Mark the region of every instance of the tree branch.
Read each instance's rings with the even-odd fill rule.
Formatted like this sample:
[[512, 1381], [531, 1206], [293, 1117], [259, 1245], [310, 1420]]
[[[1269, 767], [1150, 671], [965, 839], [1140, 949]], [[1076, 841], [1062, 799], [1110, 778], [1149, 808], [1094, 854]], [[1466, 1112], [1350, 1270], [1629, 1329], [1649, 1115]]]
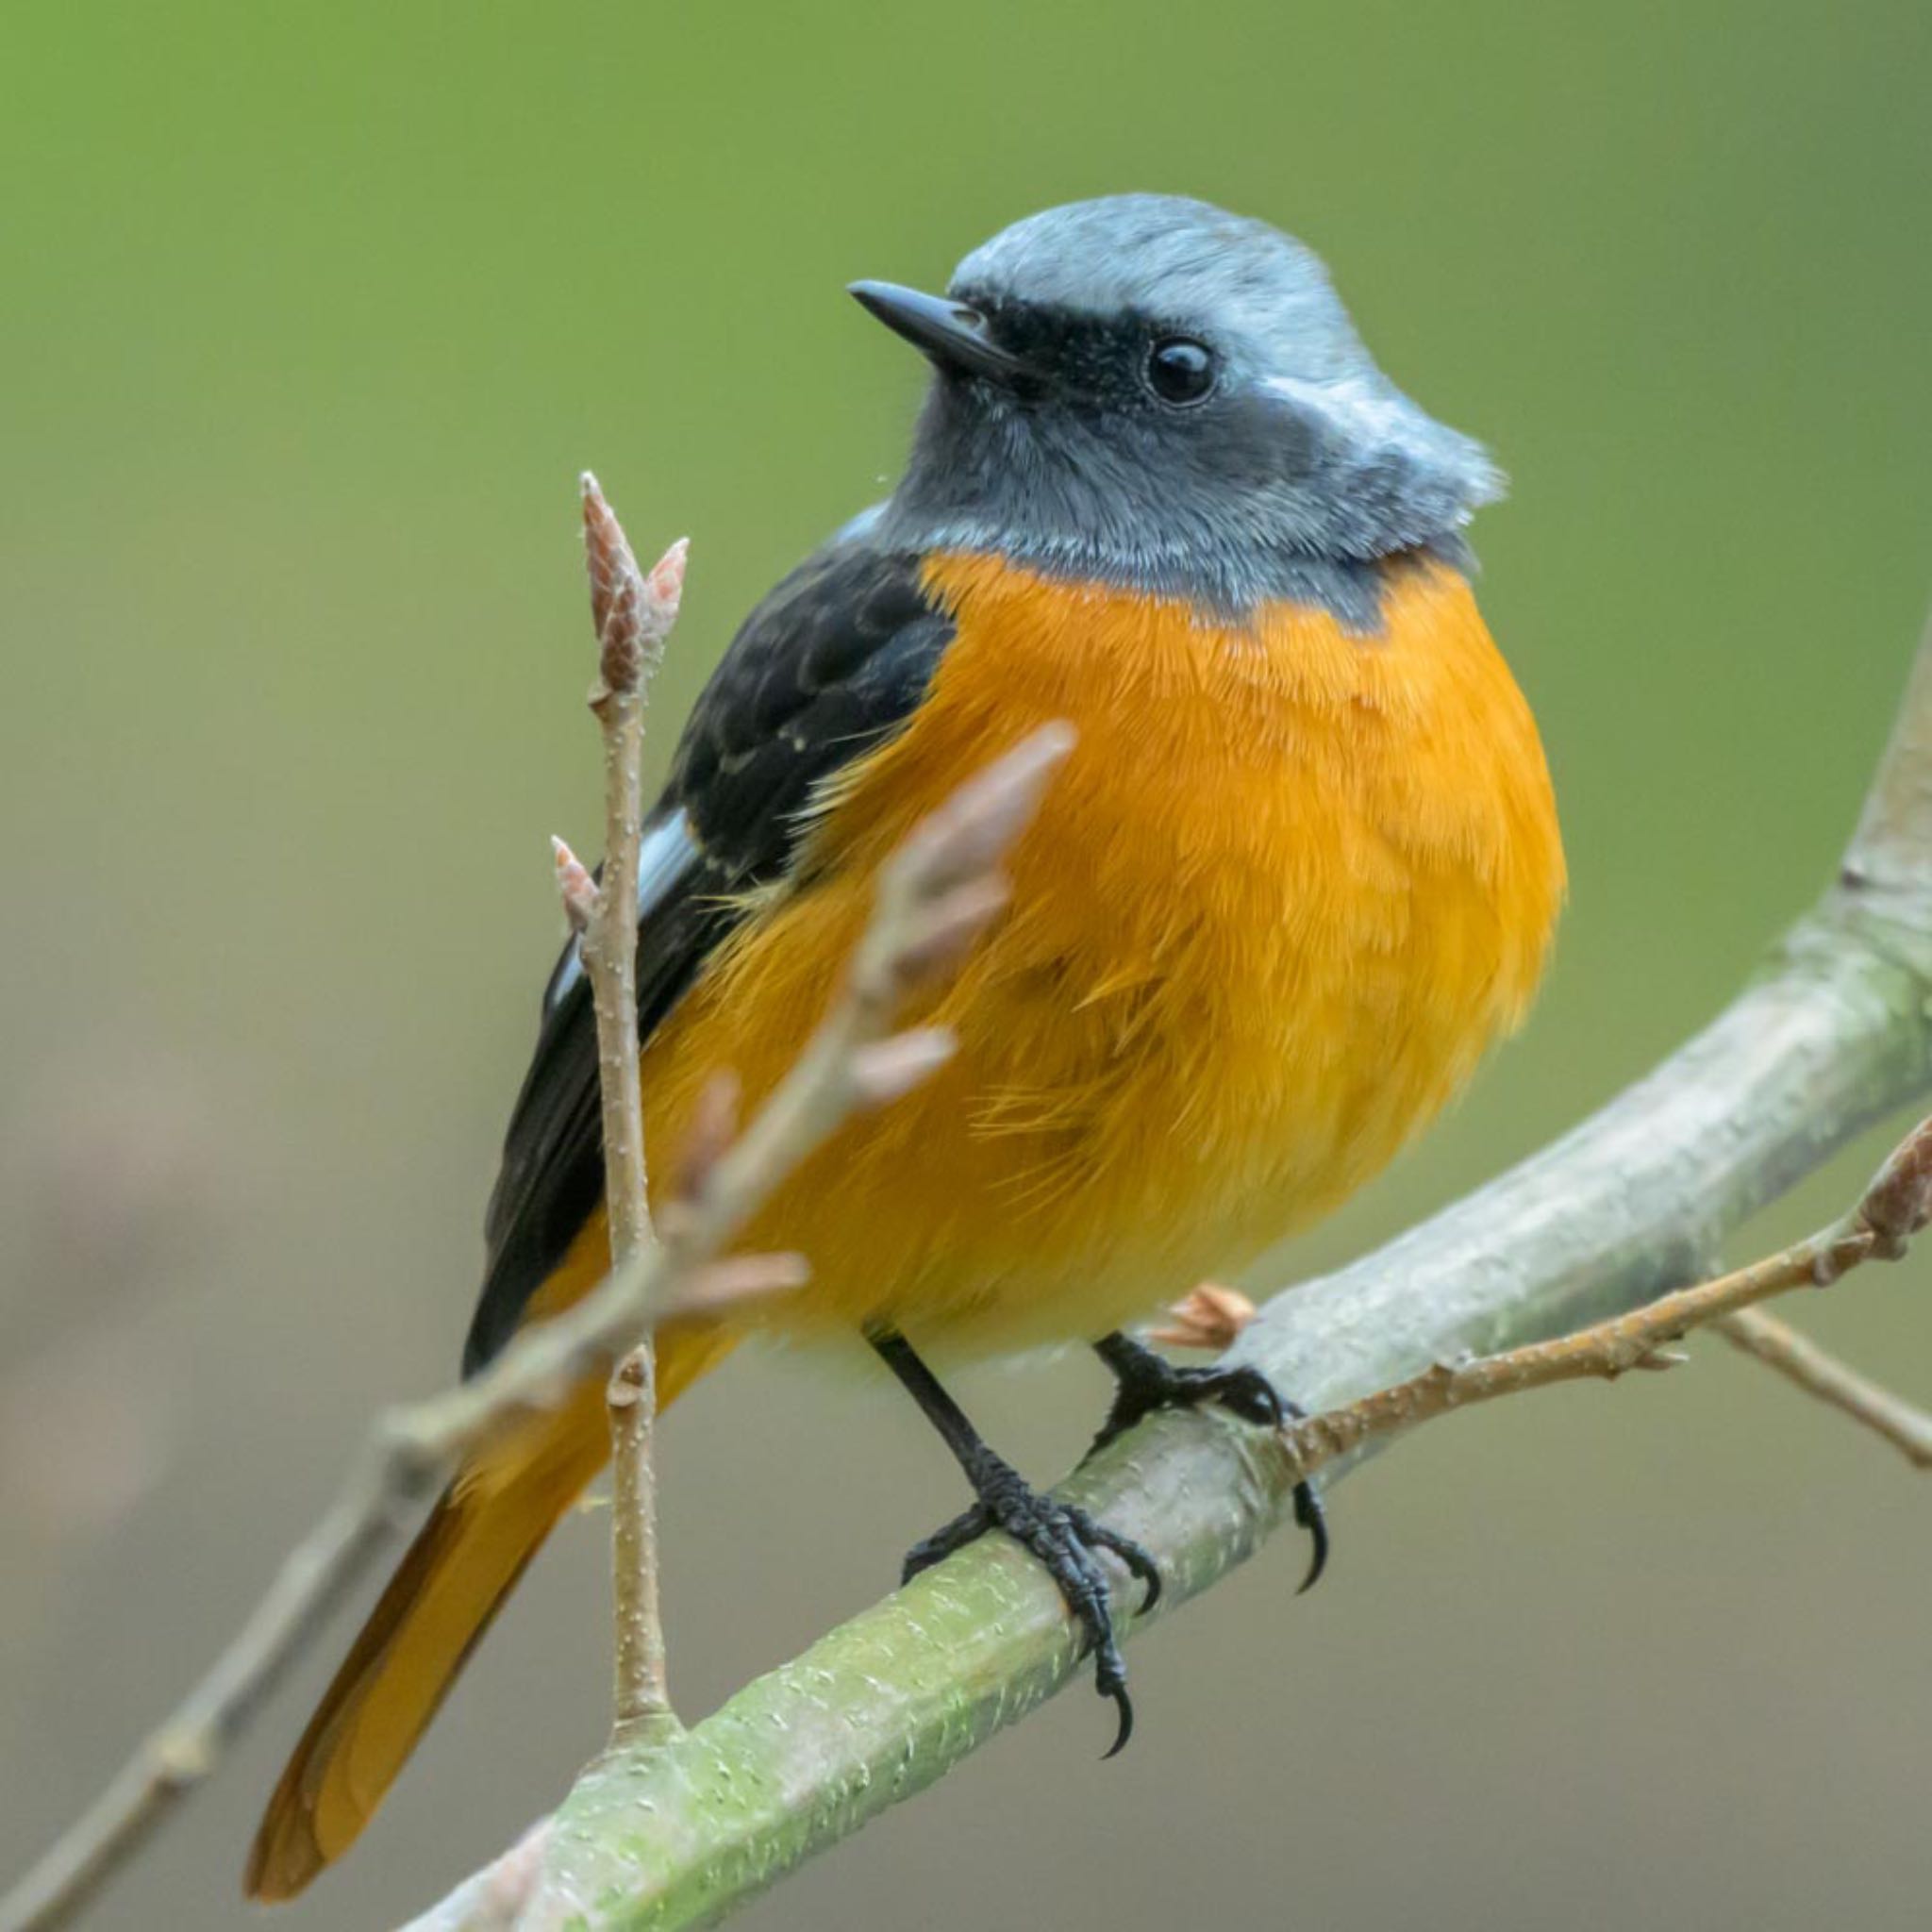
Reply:
[[1841, 1410], [1898, 1449], [1917, 1469], [1932, 1468], [1932, 1415], [1872, 1380], [1780, 1320], [1759, 1309], [1743, 1309], [1724, 1317], [1712, 1325], [1733, 1344], [1782, 1374], [1801, 1390]]
[[792, 1291], [804, 1277], [797, 1257], [762, 1255], [717, 1259], [787, 1176], [853, 1113], [895, 1099], [945, 1062], [953, 1041], [935, 1029], [891, 1032], [900, 994], [917, 980], [948, 971], [1005, 902], [998, 864], [1073, 741], [1066, 726], [1047, 725], [968, 782], [909, 835], [881, 869], [873, 911], [843, 984], [802, 1055], [742, 1133], [731, 1139], [728, 1105], [703, 1108], [696, 1146], [686, 1150], [658, 1241], [642, 1249], [567, 1312], [524, 1332], [469, 1383], [380, 1417], [334, 1506], [289, 1557], [267, 1595], [201, 1683], [0, 1905], [0, 1932], [38, 1932], [68, 1923], [209, 1773], [333, 1609], [388, 1544], [410, 1505], [431, 1491], [458, 1458], [518, 1415], [554, 1406], [588, 1374], [607, 1374], [641, 1331], [671, 1316], [739, 1313], [758, 1297]]
[[588, 698], [603, 739], [606, 820], [604, 866], [592, 900], [579, 912], [582, 959], [592, 991], [597, 1027], [607, 1204], [614, 1264], [642, 1251], [653, 1241], [645, 1180], [636, 981], [639, 903], [638, 863], [643, 814], [642, 762], [645, 706], [681, 602], [688, 549], [686, 540], [675, 541], [645, 577], [593, 475], [585, 472], [581, 484], [587, 567], [599, 649], [599, 676]]
[[[1271, 1301], [1234, 1349], [1316, 1408], [1336, 1409], [1444, 1361], [1496, 1354], [1615, 1315], [1707, 1274], [1720, 1238], [1874, 1120], [1924, 1097], [1932, 1085], [1926, 998], [1932, 988], [1932, 635], [1928, 638], [1840, 882], [1785, 938], [1757, 983], [1670, 1060], [1561, 1141], [1372, 1257]], [[524, 1927], [671, 1928], [709, 1923], [945, 1771], [1067, 1682], [1076, 1666], [1075, 1641], [1053, 1585], [1015, 1545], [991, 1537], [942, 1563], [741, 1691], [674, 1744], [645, 1759], [621, 1753], [586, 1773], [564, 1804]], [[1061, 1491], [1148, 1546], [1168, 1577], [1163, 1609], [1177, 1607], [1250, 1556], [1280, 1521], [1299, 1468], [1288, 1442], [1205, 1412], [1155, 1416], [1073, 1476]], [[1377, 1444], [1363, 1439], [1326, 1472], [1331, 1483]], [[1132, 1608], [1121, 1591], [1114, 1613], [1127, 1626]]]
[[[1558, 1382], [1674, 1367], [1689, 1359], [1666, 1346], [1707, 1325], [1814, 1395], [1845, 1410], [1898, 1448], [1919, 1467], [1932, 1466], [1932, 1417], [1860, 1375], [1755, 1304], [1798, 1288], [1826, 1288], [1870, 1259], [1900, 1260], [1925, 1224], [1932, 1199], [1932, 1120], [1926, 1120], [1895, 1149], [1851, 1214], [1766, 1259], [1552, 1341], [1527, 1343], [1504, 1355], [1432, 1365], [1419, 1374], [1335, 1410], [1301, 1421], [1288, 1431], [1289, 1452], [1306, 1476], [1373, 1437], [1395, 1432], [1451, 1410]], [[1204, 1283], [1168, 1311], [1168, 1324], [1149, 1338], [1186, 1347], [1227, 1349], [1255, 1318], [1255, 1307], [1236, 1291]]]
[[[599, 650], [599, 676], [588, 702], [600, 725], [604, 754], [606, 828], [602, 877], [588, 899], [573, 879], [564, 888], [592, 993], [598, 1047], [606, 1203], [612, 1267], [622, 1268], [654, 1244], [646, 1183], [636, 970], [643, 799], [644, 711], [681, 600], [688, 545], [680, 539], [645, 577], [592, 474], [581, 478], [586, 557]], [[674, 1735], [679, 1726], [670, 1701], [660, 1605], [655, 1454], [656, 1402], [652, 1343], [642, 1336], [609, 1378], [607, 1401], [612, 1452], [613, 1746]]]
[[1730, 1323], [1756, 1312], [1754, 1304], [1794, 1289], [1826, 1287], [1871, 1259], [1901, 1259], [1932, 1209], [1932, 1121], [1923, 1122], [1884, 1164], [1853, 1213], [1764, 1260], [1688, 1289], [1679, 1290], [1573, 1333], [1457, 1364], [1436, 1363], [1412, 1377], [1334, 1410], [1298, 1423], [1287, 1432], [1287, 1452], [1305, 1477], [1376, 1436], [1391, 1435], [1449, 1411], [1529, 1390], [1584, 1378], [1612, 1379], [1631, 1370], [1673, 1367], [1686, 1358], [1662, 1351], [1699, 1326]]

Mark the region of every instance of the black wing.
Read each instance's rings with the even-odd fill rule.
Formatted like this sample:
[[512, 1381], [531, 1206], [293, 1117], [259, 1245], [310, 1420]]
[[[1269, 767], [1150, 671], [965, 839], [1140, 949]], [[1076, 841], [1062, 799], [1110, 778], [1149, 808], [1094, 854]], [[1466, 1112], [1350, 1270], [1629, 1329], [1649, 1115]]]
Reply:
[[[924, 597], [916, 558], [836, 541], [782, 581], [746, 621], [712, 675], [684, 729], [664, 791], [647, 824], [641, 873], [638, 972], [641, 1037], [647, 1040], [742, 912], [726, 896], [784, 875], [792, 858], [799, 816], [822, 780], [889, 736], [918, 706], [953, 628]], [[487, 1275], [463, 1354], [464, 1374], [475, 1374], [508, 1341], [528, 1302], [603, 1197], [603, 1153], [593, 1012], [573, 941], [551, 976], [540, 1037], [508, 1129], [501, 1170], [486, 1214]]]

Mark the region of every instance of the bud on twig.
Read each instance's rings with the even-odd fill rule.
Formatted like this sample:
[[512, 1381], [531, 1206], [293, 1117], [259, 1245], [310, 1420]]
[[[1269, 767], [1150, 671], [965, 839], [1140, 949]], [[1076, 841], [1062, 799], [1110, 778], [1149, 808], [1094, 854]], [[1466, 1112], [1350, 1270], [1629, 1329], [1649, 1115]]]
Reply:
[[591, 472], [584, 472], [581, 483], [586, 554], [593, 623], [600, 641], [599, 684], [591, 695], [593, 708], [611, 695], [630, 695], [646, 689], [661, 659], [663, 647], [678, 614], [687, 564], [688, 540], [678, 539], [644, 576], [621, 525]]
[[1257, 1314], [1255, 1304], [1239, 1291], [1214, 1283], [1202, 1283], [1170, 1307], [1168, 1325], [1150, 1331], [1149, 1340], [1173, 1346], [1223, 1352], [1229, 1347]]
[[587, 932], [597, 908], [600, 890], [593, 877], [563, 840], [553, 836], [552, 842], [558, 890], [572, 931], [581, 937]]
[[1896, 1258], [1904, 1253], [1907, 1241], [1932, 1220], [1932, 1119], [1922, 1123], [1892, 1153], [1874, 1178], [1857, 1210], [1857, 1216], [1877, 1239], [1876, 1254], [1882, 1258]]

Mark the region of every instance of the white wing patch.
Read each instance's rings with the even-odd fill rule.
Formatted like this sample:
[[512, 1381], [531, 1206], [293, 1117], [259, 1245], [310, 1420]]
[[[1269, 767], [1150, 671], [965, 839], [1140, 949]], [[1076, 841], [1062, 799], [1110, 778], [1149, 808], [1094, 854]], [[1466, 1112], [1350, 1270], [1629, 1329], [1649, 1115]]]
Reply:
[[1357, 370], [1322, 380], [1277, 375], [1262, 378], [1259, 387], [1334, 426], [1345, 445], [1369, 457], [1380, 450], [1399, 451], [1456, 480], [1461, 501], [1456, 522], [1466, 525], [1474, 509], [1504, 495], [1505, 480], [1480, 443], [1432, 419], [1377, 372]]
[[[639, 851], [638, 893], [640, 920], [646, 918], [691, 865], [698, 851], [686, 812], [681, 809], [645, 828]], [[547, 1017], [583, 975], [580, 942], [574, 937], [553, 974], [544, 994], [543, 1010]]]

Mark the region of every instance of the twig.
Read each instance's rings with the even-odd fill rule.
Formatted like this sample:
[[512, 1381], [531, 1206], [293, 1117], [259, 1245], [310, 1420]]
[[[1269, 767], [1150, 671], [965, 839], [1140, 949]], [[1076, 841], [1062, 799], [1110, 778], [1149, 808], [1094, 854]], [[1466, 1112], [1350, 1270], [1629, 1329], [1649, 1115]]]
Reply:
[[335, 1505], [288, 1558], [269, 1593], [195, 1690], [137, 1753], [103, 1794], [0, 1903], [0, 1932], [39, 1932], [66, 1923], [208, 1773], [329, 1612], [391, 1539], [406, 1507], [430, 1491], [456, 1459], [516, 1416], [555, 1406], [588, 1374], [606, 1374], [643, 1327], [675, 1315], [720, 1316], [796, 1288], [805, 1275], [797, 1257], [767, 1255], [717, 1258], [789, 1174], [854, 1112], [896, 1098], [945, 1061], [952, 1041], [931, 1028], [891, 1033], [897, 993], [918, 977], [951, 966], [1004, 902], [997, 866], [1072, 742], [1066, 726], [1047, 726], [981, 773], [916, 829], [882, 870], [874, 908], [844, 984], [803, 1054], [741, 1135], [709, 1158], [687, 1155], [660, 1241], [636, 1255], [567, 1312], [525, 1332], [469, 1383], [381, 1417]]
[[[1374, 1435], [1493, 1396], [1592, 1374], [1611, 1378], [1628, 1370], [1672, 1367], [1683, 1359], [1663, 1345], [1696, 1328], [1707, 1326], [1819, 1398], [1840, 1408], [1897, 1447], [1916, 1467], [1932, 1467], [1932, 1415], [1872, 1381], [1764, 1310], [1739, 1301], [1819, 1283], [1874, 1257], [1897, 1258], [1924, 1218], [1922, 1200], [1911, 1225], [1882, 1241], [1870, 1227], [1870, 1213], [1898, 1215], [1900, 1188], [1924, 1189], [1932, 1122], [1925, 1122], [1894, 1152], [1857, 1214], [1774, 1257], [1563, 1339], [1450, 1368], [1441, 1365], [1345, 1408], [1305, 1421], [1290, 1436], [1305, 1474]], [[1168, 1310], [1167, 1325], [1150, 1332], [1150, 1339], [1181, 1347], [1226, 1350], [1257, 1316], [1255, 1306], [1237, 1291], [1204, 1283]]]
[[[1629, 1368], [1665, 1368], [1683, 1359], [1661, 1346], [1694, 1328], [1707, 1326], [1818, 1398], [1839, 1407], [1897, 1447], [1917, 1468], [1932, 1467], [1932, 1415], [1861, 1374], [1759, 1307], [1730, 1306], [1738, 1289], [1771, 1293], [1814, 1284], [1818, 1251], [1843, 1242], [1844, 1229], [1837, 1225], [1758, 1267], [1653, 1303], [1640, 1312], [1551, 1342], [1456, 1367], [1435, 1366], [1419, 1376], [1338, 1411], [1308, 1420], [1291, 1433], [1306, 1473], [1375, 1434], [1491, 1396], [1590, 1374], [1612, 1377]], [[1175, 1346], [1221, 1351], [1232, 1346], [1258, 1311], [1239, 1291], [1204, 1283], [1168, 1310], [1166, 1325], [1151, 1331], [1148, 1339]], [[1881, 1180], [1916, 1153], [1921, 1161], [1932, 1122], [1926, 1122], [1896, 1151]], [[1837, 1262], [1840, 1273], [1883, 1251], [1856, 1242]]]
[[606, 1400], [612, 1452], [611, 1494], [611, 1548], [613, 1592], [613, 1715], [609, 1741], [611, 1748], [675, 1734], [681, 1727], [669, 1700], [666, 1648], [660, 1609], [655, 1447], [656, 1413], [653, 1351], [648, 1341], [636, 1343], [618, 1363], [608, 1383]]
[[[1768, 970], [1701, 1035], [1573, 1133], [1373, 1256], [1270, 1301], [1234, 1350], [1314, 1408], [1338, 1408], [1440, 1361], [1490, 1354], [1591, 1324], [1703, 1276], [1722, 1237], [1880, 1116], [1926, 1099], [1932, 1062], [1932, 638], [1929, 634], [1840, 883], [1784, 940]], [[1072, 1678], [1078, 1649], [1055, 1587], [1006, 1539], [985, 1538], [743, 1689], [665, 1751], [597, 1763], [581, 1777], [558, 1815], [541, 1893], [524, 1925], [581, 1920], [600, 1932], [659, 1932], [721, 1919], [792, 1868], [925, 1787]], [[1252, 1556], [1288, 1511], [1297, 1467], [1278, 1438], [1202, 1413], [1155, 1416], [1089, 1463], [1058, 1491], [1147, 1546], [1167, 1576], [1164, 1614]], [[1332, 1485], [1386, 1436], [1367, 1440], [1324, 1473]], [[1114, 1611], [1131, 1634], [1125, 1591]]]
[[1718, 1333], [1807, 1392], [1845, 1412], [1897, 1448], [1916, 1468], [1932, 1468], [1932, 1414], [1870, 1379], [1774, 1316], [1752, 1307], [1727, 1315], [1712, 1324]]
[[[564, 880], [565, 906], [578, 930], [582, 960], [591, 990], [597, 1031], [608, 1235], [612, 1265], [620, 1268], [652, 1245], [643, 1133], [636, 973], [645, 707], [681, 601], [688, 545], [675, 541], [645, 578], [593, 475], [581, 478], [586, 557], [599, 651], [599, 675], [589, 701], [602, 731], [606, 800], [605, 857], [601, 878], [587, 897], [576, 875]], [[639, 1339], [608, 1381], [607, 1402], [612, 1451], [613, 1745], [674, 1734], [679, 1726], [670, 1702], [660, 1606], [655, 1455], [656, 1399], [652, 1343]], [[559, 870], [569, 854], [558, 842]]]
[[638, 858], [643, 815], [642, 758], [645, 706], [681, 602], [688, 549], [685, 539], [673, 543], [646, 577], [640, 570], [621, 525], [591, 473], [581, 478], [586, 557], [599, 651], [599, 675], [588, 700], [601, 728], [604, 754], [606, 824], [604, 867], [590, 906], [572, 914], [582, 919], [580, 947], [596, 1010], [608, 1208], [614, 1263], [627, 1259], [651, 1242], [641, 1118], [636, 981], [639, 903]]
[[1692, 1330], [1734, 1317], [1758, 1302], [1796, 1288], [1828, 1286], [1870, 1259], [1900, 1259], [1932, 1210], [1932, 1121], [1924, 1122], [1891, 1154], [1851, 1215], [1765, 1259], [1559, 1338], [1454, 1365], [1435, 1363], [1417, 1375], [1341, 1407], [1297, 1423], [1287, 1432], [1289, 1453], [1303, 1478], [1376, 1436], [1391, 1434], [1448, 1411], [1556, 1383], [1593, 1377], [1612, 1379], [1632, 1369], [1670, 1366], [1682, 1359], [1660, 1352]]
[[527, 1333], [472, 1383], [379, 1417], [360, 1457], [328, 1512], [288, 1557], [268, 1592], [202, 1682], [139, 1750], [94, 1804], [0, 1903], [0, 1932], [37, 1932], [67, 1923], [107, 1878], [211, 1771], [327, 1617], [397, 1532], [408, 1509], [434, 1488], [456, 1459], [516, 1414], [555, 1405], [580, 1374], [602, 1365], [638, 1324], [691, 1309], [711, 1313], [794, 1288], [803, 1275], [792, 1257], [763, 1256], [706, 1265], [705, 1254], [691, 1248], [673, 1259], [645, 1256], [606, 1280], [591, 1320], [575, 1322], [576, 1311]]

